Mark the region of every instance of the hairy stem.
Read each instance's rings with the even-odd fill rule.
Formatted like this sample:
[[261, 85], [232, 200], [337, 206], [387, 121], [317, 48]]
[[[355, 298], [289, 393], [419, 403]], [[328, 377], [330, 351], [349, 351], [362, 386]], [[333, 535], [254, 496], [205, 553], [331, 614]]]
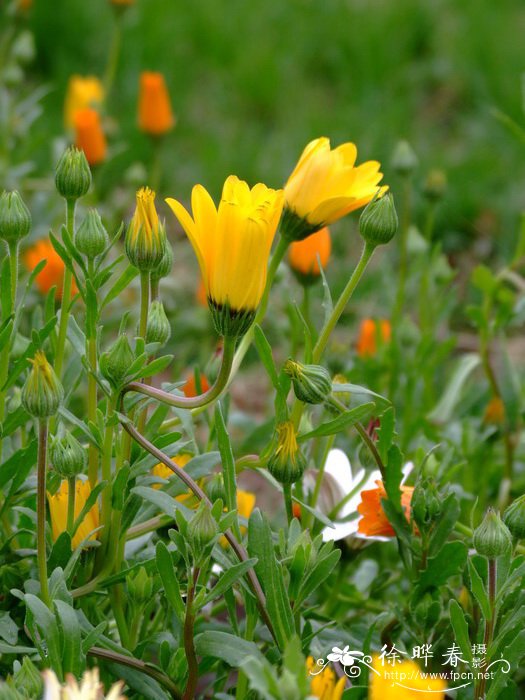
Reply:
[[48, 419], [40, 419], [38, 427], [38, 454], [37, 477], [37, 560], [42, 600], [49, 607], [51, 607], [51, 601], [49, 592], [47, 572], [47, 561], [45, 535], [46, 515], [46, 485], [47, 455]]
[[[67, 328], [71, 302], [72, 273], [67, 266], [64, 266], [61, 307], [57, 344], [54, 367], [56, 373], [59, 379], [61, 379], [64, 360], [65, 348], [67, 333]], [[74, 223], [76, 200], [66, 200], [66, 224], [69, 235], [73, 240], [74, 234]]]

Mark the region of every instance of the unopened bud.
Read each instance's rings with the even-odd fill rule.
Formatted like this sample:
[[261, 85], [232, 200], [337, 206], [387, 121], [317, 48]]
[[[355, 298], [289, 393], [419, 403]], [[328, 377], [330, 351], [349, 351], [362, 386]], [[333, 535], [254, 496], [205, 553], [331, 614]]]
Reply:
[[298, 399], [307, 403], [314, 404], [322, 403], [330, 395], [332, 388], [332, 384], [330, 376], [327, 370], [323, 367], [319, 365], [305, 365], [290, 359], [284, 364], [284, 372], [289, 375], [292, 379], [295, 394]]
[[503, 521], [515, 539], [525, 539], [525, 495], [523, 495], [516, 500], [505, 510], [503, 517]]
[[71, 145], [64, 153], [56, 166], [55, 179], [56, 188], [61, 196], [70, 201], [74, 201], [86, 195], [89, 190], [91, 183], [91, 172], [85, 155], [83, 151]]
[[225, 489], [223, 475], [219, 473], [212, 476], [206, 487], [206, 492], [211, 502], [213, 503], [219, 499], [220, 499], [224, 502], [226, 498], [226, 494]]
[[374, 198], [366, 207], [360, 216], [359, 225], [359, 231], [364, 240], [369, 244], [375, 246], [387, 244], [394, 236], [398, 228], [398, 218], [392, 194], [389, 192], [379, 198]]
[[432, 202], [437, 202], [444, 196], [447, 186], [447, 178], [445, 172], [438, 169], [434, 169], [429, 172], [426, 178], [423, 189], [423, 194]]
[[104, 252], [109, 244], [109, 238], [106, 230], [98, 213], [95, 209], [90, 209], [76, 232], [74, 241], [77, 250], [91, 260]]
[[510, 552], [512, 548], [512, 536], [508, 528], [501, 519], [499, 514], [494, 509], [489, 508], [483, 521], [474, 532], [473, 537], [473, 543], [475, 548], [479, 554], [490, 559], [495, 559]]
[[102, 374], [115, 388], [119, 387], [126, 376], [129, 368], [135, 358], [126, 335], [122, 333], [119, 337], [108, 351], [102, 354], [100, 358], [100, 369]]
[[391, 163], [392, 167], [397, 174], [404, 176], [410, 175], [414, 171], [418, 164], [418, 159], [416, 154], [410, 144], [407, 141], [403, 140], [398, 142], [394, 150]]
[[158, 343], [163, 346], [167, 343], [171, 335], [171, 327], [163, 306], [162, 302], [156, 300], [151, 303], [148, 314], [146, 334], [146, 343]]
[[33, 366], [24, 384], [21, 397], [22, 403], [26, 411], [32, 416], [38, 418], [46, 418], [56, 414], [63, 399], [64, 393], [63, 388], [52, 367], [47, 360], [45, 354], [41, 351], [37, 351], [33, 360], [29, 360]]
[[172, 270], [173, 262], [173, 252], [170, 242], [166, 239], [166, 243], [164, 253], [162, 259], [158, 265], [151, 271], [151, 280], [158, 280], [168, 276]]
[[189, 541], [195, 555], [198, 557], [209, 544], [211, 543], [218, 533], [218, 529], [217, 524], [211, 513], [210, 507], [206, 502], [201, 502], [197, 510], [189, 522], [187, 533]]
[[22, 661], [18, 668], [13, 674], [11, 683], [18, 691], [23, 694], [19, 697], [32, 698], [40, 698], [43, 690], [43, 683], [41, 675], [39, 671], [28, 656], [24, 656]]
[[9, 192], [4, 191], [0, 197], [0, 238], [4, 240], [9, 244], [14, 244], [29, 233], [31, 226], [31, 215], [20, 194], [16, 191]]
[[132, 601], [139, 605], [143, 605], [150, 601], [153, 591], [153, 581], [147, 572], [145, 567], [142, 566], [134, 575], [128, 577], [128, 593]]
[[432, 479], [422, 479], [415, 486], [411, 501], [411, 512], [412, 518], [420, 530], [427, 528], [438, 518], [441, 512], [441, 499], [435, 484]]
[[67, 433], [63, 438], [54, 440], [51, 446], [50, 455], [52, 464], [56, 472], [63, 478], [68, 478], [75, 477], [85, 471], [87, 461], [85, 449], [71, 433]]
[[277, 446], [268, 463], [268, 469], [271, 475], [278, 481], [283, 484], [288, 484], [293, 483], [300, 479], [304, 471], [306, 465], [306, 461], [298, 445], [295, 428], [291, 421], [287, 421], [277, 425]]

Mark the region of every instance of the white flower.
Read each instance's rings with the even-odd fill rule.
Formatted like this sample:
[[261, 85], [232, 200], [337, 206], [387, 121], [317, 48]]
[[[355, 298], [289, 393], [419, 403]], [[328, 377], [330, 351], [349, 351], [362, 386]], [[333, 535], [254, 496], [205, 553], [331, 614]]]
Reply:
[[107, 695], [104, 694], [104, 688], [99, 679], [99, 674], [98, 667], [85, 672], [81, 680], [79, 685], [76, 680], [72, 675], [68, 675], [65, 684], [61, 685], [53, 671], [49, 670], [45, 670], [42, 675], [44, 680], [44, 693], [43, 700], [126, 700], [124, 695], [119, 694], [123, 686], [123, 681], [114, 684]]

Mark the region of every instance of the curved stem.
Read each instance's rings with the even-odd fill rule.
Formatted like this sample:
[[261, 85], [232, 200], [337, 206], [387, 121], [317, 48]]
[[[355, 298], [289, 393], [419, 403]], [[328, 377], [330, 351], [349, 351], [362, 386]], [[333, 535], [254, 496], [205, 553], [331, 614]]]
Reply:
[[40, 419], [38, 427], [38, 455], [37, 478], [37, 559], [42, 601], [49, 607], [51, 606], [51, 600], [49, 592], [47, 572], [47, 561], [45, 535], [46, 513], [46, 483], [47, 453], [48, 419]]
[[209, 390], [198, 396], [194, 397], [190, 397], [176, 396], [163, 390], [143, 384], [139, 382], [131, 382], [123, 388], [121, 395], [123, 397], [125, 393], [132, 391], [143, 394], [150, 397], [177, 408], [188, 409], [203, 407], [210, 403], [219, 397], [227, 386], [233, 362], [235, 347], [235, 338], [225, 336], [224, 340], [223, 355], [220, 370], [215, 382]]
[[[181, 468], [159, 449], [140, 433], [136, 429], [128, 420], [122, 421], [122, 425], [125, 431], [129, 433], [133, 439], [160, 462], [172, 470], [193, 493], [198, 499], [205, 502], [211, 507], [212, 503], [198, 484]], [[258, 579], [253, 569], [249, 569], [247, 573], [248, 582], [258, 601], [258, 606], [261, 617], [265, 623], [273, 637], [277, 642], [271, 621], [266, 610], [266, 599]], [[247, 553], [243, 546], [238, 541], [229, 529], [224, 532], [225, 537], [240, 561], [246, 561], [248, 557]], [[122, 404], [119, 410], [123, 413]]]
[[339, 320], [355, 290], [375, 250], [375, 246], [365, 243], [359, 260], [346, 286], [345, 287], [324, 326], [313, 350], [313, 362], [318, 363], [322, 356], [331, 334]]
[[[61, 379], [67, 334], [67, 329], [71, 300], [72, 273], [67, 266], [64, 266], [61, 307], [57, 344], [54, 367], [56, 373], [59, 379]], [[66, 200], [66, 224], [69, 235], [73, 240], [74, 234], [74, 221], [76, 200]]]
[[112, 651], [94, 646], [86, 653], [91, 656], [129, 667], [137, 670], [154, 679], [170, 692], [171, 696], [177, 700], [181, 700], [181, 695], [178, 689], [171, 679], [160, 670], [134, 657], [128, 656]]

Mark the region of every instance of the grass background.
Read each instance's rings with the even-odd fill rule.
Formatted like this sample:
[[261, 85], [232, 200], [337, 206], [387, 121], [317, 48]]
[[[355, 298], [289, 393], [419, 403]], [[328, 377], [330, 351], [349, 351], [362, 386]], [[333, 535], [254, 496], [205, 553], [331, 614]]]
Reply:
[[[431, 167], [446, 169], [450, 185], [439, 214], [437, 230], [449, 250], [474, 247], [475, 257], [489, 257], [496, 246], [502, 253], [513, 247], [517, 219], [524, 202], [525, 149], [493, 116], [494, 107], [523, 123], [521, 77], [525, 62], [521, 41], [525, 33], [525, 8], [520, 0], [502, 0], [497, 3], [443, 0], [343, 0], [229, 1], [138, 0], [123, 17], [123, 45], [115, 89], [106, 108], [118, 127], [111, 142], [114, 158], [104, 167], [103, 180], [105, 189], [122, 180], [122, 173], [137, 161], [148, 162], [151, 144], [136, 128], [137, 79], [141, 70], [160, 70], [166, 75], [179, 125], [163, 146], [164, 194], [187, 199], [193, 182], [203, 182], [216, 196], [226, 175], [233, 172], [253, 183], [282, 184], [307, 140], [326, 134], [336, 144], [349, 139], [358, 143], [360, 159], [381, 159], [387, 182], [397, 185], [389, 163], [395, 143], [401, 138], [409, 139], [420, 157], [419, 183]], [[36, 0], [28, 21], [35, 34], [37, 53], [31, 78], [50, 85], [34, 146], [39, 170], [47, 172], [52, 161], [49, 143], [63, 134], [62, 107], [68, 77], [73, 73], [103, 75], [115, 18], [108, 0]]]

